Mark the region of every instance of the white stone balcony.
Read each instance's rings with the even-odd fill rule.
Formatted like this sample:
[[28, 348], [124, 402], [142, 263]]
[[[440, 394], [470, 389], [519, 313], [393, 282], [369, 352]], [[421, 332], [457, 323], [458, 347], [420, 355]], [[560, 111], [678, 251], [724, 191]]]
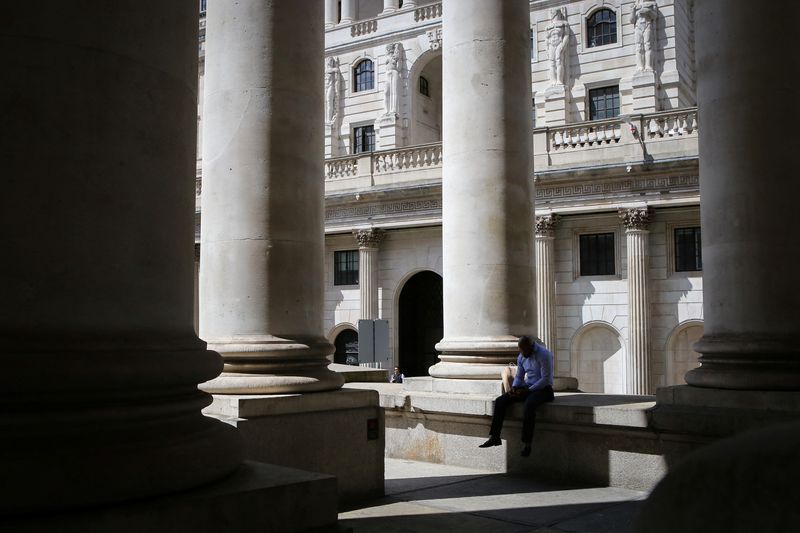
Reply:
[[361, 40], [378, 38], [382, 36], [400, 31], [406, 31], [410, 28], [421, 28], [441, 24], [442, 8], [441, 2], [405, 7], [391, 13], [380, 14], [373, 18], [355, 21], [349, 24], [339, 24], [326, 30], [326, 49], [328, 50], [344, 45], [349, 45]]
[[[696, 108], [686, 108], [672, 111], [622, 117], [606, 120], [585, 122], [560, 126], [536, 128], [533, 137], [535, 174], [632, 166], [640, 167], [696, 159], [698, 154], [698, 125]], [[363, 190], [373, 187], [388, 188], [436, 182], [440, 180], [443, 157], [441, 142], [395, 149], [333, 158], [325, 160], [326, 193]]]

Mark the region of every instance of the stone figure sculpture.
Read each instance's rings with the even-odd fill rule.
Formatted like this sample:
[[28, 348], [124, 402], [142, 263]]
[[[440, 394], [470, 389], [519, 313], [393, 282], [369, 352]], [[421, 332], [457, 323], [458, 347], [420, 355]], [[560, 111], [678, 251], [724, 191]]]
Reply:
[[328, 124], [333, 123], [337, 115], [337, 106], [339, 78], [339, 72], [336, 59], [333, 57], [327, 57], [324, 75], [325, 99], [325, 120]]
[[655, 33], [654, 29], [655, 23], [658, 13], [658, 8], [655, 0], [636, 0], [633, 7], [630, 18], [630, 23], [634, 25], [634, 37], [637, 67], [637, 71], [648, 71], [653, 70], [652, 51], [654, 47]]
[[397, 116], [399, 112], [399, 99], [401, 84], [401, 74], [403, 49], [400, 43], [387, 45], [386, 50], [387, 54], [385, 59], [386, 69], [386, 82], [384, 88], [384, 103], [385, 115], [392, 115]]
[[556, 9], [551, 10], [551, 22], [546, 28], [548, 57], [549, 61], [549, 72], [548, 74], [551, 85], [565, 85], [565, 67], [567, 45], [569, 40], [569, 33], [566, 12], [566, 7]]

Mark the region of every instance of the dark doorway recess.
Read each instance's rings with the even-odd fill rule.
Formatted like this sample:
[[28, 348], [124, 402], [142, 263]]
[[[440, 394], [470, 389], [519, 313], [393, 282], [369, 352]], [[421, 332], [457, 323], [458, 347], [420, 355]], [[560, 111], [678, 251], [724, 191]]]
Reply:
[[423, 271], [412, 276], [406, 283], [401, 292], [399, 302], [399, 365], [405, 376], [427, 376], [429, 367], [437, 363], [437, 353], [434, 347], [443, 337], [443, 316], [442, 277], [432, 271]]
[[356, 365], [358, 365], [358, 333], [351, 329], [345, 329], [338, 334], [334, 342], [335, 346], [334, 363]]

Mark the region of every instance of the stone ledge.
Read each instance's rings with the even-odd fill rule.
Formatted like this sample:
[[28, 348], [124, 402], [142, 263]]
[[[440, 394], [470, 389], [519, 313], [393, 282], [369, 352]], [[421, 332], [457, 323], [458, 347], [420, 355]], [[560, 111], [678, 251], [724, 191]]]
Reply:
[[272, 465], [247, 461], [230, 476], [216, 483], [193, 490], [160, 498], [75, 512], [0, 521], [0, 530], [4, 532], [51, 532], [72, 533], [166, 531], [177, 533], [202, 533], [209, 532], [245, 533], [266, 531], [283, 532], [305, 531], [311, 529], [318, 531], [337, 531], [337, 510], [336, 479], [332, 476]]
[[[461, 394], [470, 394], [498, 396], [502, 393], [502, 385], [499, 379], [495, 380], [478, 380], [456, 379], [424, 377], [412, 377], [404, 379], [403, 390], [411, 392], [431, 392]], [[578, 382], [576, 378], [570, 377], [555, 377], [553, 387], [556, 392], [563, 391], [578, 391]]]
[[328, 367], [329, 370], [339, 373], [344, 379], [345, 383], [356, 382], [364, 382], [387, 383], [389, 379], [388, 369], [378, 369], [349, 365], [331, 363]]
[[227, 394], [223, 395], [213, 395], [213, 403], [202, 411], [206, 415], [223, 418], [246, 418], [338, 410], [353, 409], [375, 406], [378, 402], [378, 393], [373, 390], [340, 389], [335, 391], [306, 393], [302, 394], [250, 395]]

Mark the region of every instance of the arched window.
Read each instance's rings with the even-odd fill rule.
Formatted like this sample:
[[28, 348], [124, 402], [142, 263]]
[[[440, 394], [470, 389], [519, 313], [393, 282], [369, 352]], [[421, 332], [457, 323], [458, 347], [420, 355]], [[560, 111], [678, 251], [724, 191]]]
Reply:
[[617, 24], [616, 13], [609, 9], [600, 9], [592, 14], [587, 21], [587, 48], [617, 43]]
[[357, 64], [354, 70], [354, 80], [353, 91], [356, 92], [374, 89], [374, 69], [373, 62], [366, 58]]
[[419, 78], [419, 92], [424, 95], [426, 96], [430, 96], [429, 91], [429, 86], [428, 81], [425, 77], [421, 76]]

